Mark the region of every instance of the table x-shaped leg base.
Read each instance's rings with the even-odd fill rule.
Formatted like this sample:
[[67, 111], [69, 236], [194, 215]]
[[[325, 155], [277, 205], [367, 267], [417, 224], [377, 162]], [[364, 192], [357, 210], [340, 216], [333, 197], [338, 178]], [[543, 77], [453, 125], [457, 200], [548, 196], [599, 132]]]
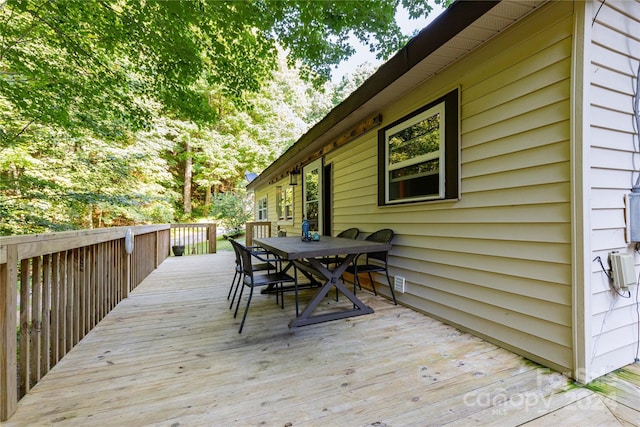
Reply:
[[[360, 300], [339, 280], [342, 274], [357, 254], [351, 254], [345, 257], [344, 261], [333, 270], [328, 269], [327, 267], [316, 259], [309, 259], [305, 261], [293, 261], [298, 268], [305, 270], [311, 270], [313, 273], [326, 279], [325, 282], [299, 316], [289, 322], [289, 327], [291, 328], [303, 326], [335, 320], [344, 318], [370, 314], [374, 312], [372, 308], [367, 306]], [[353, 303], [353, 309], [316, 315], [311, 315], [334, 285], [348, 299]]]

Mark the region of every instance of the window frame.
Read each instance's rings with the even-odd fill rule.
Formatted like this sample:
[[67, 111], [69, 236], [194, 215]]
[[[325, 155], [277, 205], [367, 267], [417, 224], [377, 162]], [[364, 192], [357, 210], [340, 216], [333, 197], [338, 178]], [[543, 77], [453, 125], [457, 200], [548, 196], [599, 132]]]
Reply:
[[[324, 158], [320, 158], [306, 165], [302, 169], [302, 200], [303, 218], [305, 218], [309, 221], [311, 226], [310, 230], [319, 232], [320, 234], [323, 224], [323, 215], [324, 197], [323, 190], [324, 186], [323, 181], [323, 174]], [[309, 189], [308, 175], [313, 173], [317, 172], [316, 192], [315, 195], [316, 196], [315, 203], [317, 206], [316, 218], [309, 218], [309, 204], [313, 204], [314, 200], [309, 201], [307, 198]]]
[[[429, 103], [385, 127], [378, 132], [378, 206], [385, 206], [412, 203], [459, 199], [459, 90], [456, 89]], [[439, 113], [441, 114], [440, 137], [438, 153], [432, 152], [393, 164], [389, 163], [389, 137], [422, 121]], [[402, 198], [390, 199], [390, 172], [397, 169], [426, 161], [434, 158], [439, 158], [438, 185], [438, 192], [426, 195], [409, 196]]]
[[[292, 187], [288, 185], [282, 185], [276, 187], [277, 198], [276, 199], [276, 212], [278, 219], [278, 224], [293, 224], [294, 212], [294, 192]], [[290, 203], [283, 205], [283, 199], [286, 203], [287, 199], [287, 193], [290, 193]], [[288, 217], [285, 213], [287, 206], [289, 206], [289, 214]]]
[[259, 221], [267, 221], [268, 219], [268, 196], [264, 195], [266, 196], [261, 197], [257, 200], [256, 207], [256, 220]]

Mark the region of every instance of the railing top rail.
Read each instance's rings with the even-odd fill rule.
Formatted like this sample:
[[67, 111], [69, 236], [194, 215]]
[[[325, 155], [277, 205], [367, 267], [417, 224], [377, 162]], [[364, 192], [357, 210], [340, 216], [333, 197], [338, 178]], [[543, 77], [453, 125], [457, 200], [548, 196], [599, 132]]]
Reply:
[[210, 226], [214, 226], [217, 224], [215, 223], [211, 223], [183, 224], [180, 223], [176, 224], [170, 224], [171, 228], [200, 228]]
[[19, 245], [18, 254], [18, 258], [23, 259], [78, 248], [109, 241], [124, 238], [127, 229], [131, 228], [134, 235], [139, 235], [170, 229], [170, 224], [163, 224], [159, 225], [129, 226], [71, 231], [41, 234], [10, 236], [6, 236], [0, 237], [0, 263], [6, 263], [6, 253], [8, 245]]

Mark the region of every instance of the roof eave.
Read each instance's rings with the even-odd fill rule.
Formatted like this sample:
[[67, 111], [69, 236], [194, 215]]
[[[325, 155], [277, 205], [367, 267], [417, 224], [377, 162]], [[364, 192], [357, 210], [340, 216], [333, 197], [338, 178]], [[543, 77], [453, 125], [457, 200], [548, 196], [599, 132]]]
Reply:
[[407, 43], [401, 50], [385, 63], [368, 79], [348, 97], [325, 116], [247, 186], [249, 190], [268, 182], [290, 168], [305, 157], [307, 153], [317, 149], [311, 145], [340, 123], [351, 114], [434, 52], [499, 3], [501, 1], [464, 1], [458, 0], [450, 6], [429, 25]]

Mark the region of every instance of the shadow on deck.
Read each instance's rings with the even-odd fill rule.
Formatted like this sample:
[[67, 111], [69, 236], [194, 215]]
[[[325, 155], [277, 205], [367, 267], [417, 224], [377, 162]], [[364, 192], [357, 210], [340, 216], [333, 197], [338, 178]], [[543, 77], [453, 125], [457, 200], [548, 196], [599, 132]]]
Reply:
[[[292, 295], [288, 295], [282, 311], [272, 295], [255, 295], [242, 336], [238, 334], [240, 315], [234, 319], [226, 298], [233, 273], [233, 252], [221, 252], [213, 255], [169, 258], [124, 300], [19, 403], [18, 410], [5, 426], [47, 425], [110, 426], [130, 425], [201, 426], [259, 425], [276, 426], [341, 426], [532, 425], [637, 425], [639, 418], [640, 369], [637, 363], [605, 378], [598, 384], [607, 390], [606, 396], [576, 385], [565, 377], [429, 317], [367, 293], [359, 294], [374, 314], [290, 330], [287, 325], [295, 310]], [[337, 303], [327, 297], [327, 309]]]

